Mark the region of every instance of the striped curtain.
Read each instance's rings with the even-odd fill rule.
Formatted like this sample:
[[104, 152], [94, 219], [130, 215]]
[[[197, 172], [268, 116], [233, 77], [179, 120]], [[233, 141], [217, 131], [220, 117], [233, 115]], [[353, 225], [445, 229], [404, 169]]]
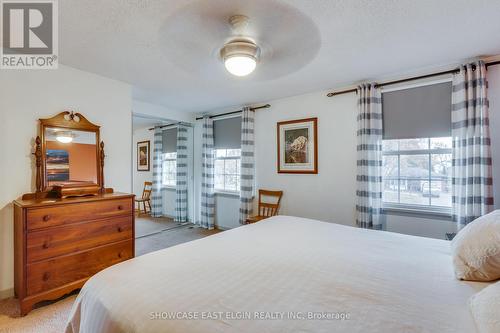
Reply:
[[373, 83], [359, 86], [357, 90], [358, 98], [357, 133], [357, 175], [356, 182], [357, 186], [356, 193], [357, 200], [356, 207], [356, 221], [358, 226], [362, 228], [378, 229], [382, 229], [382, 223], [380, 217], [382, 206], [382, 139], [383, 131], [381, 97], [381, 91]]
[[203, 119], [202, 155], [202, 173], [201, 196], [201, 214], [200, 225], [205, 228], [210, 229], [214, 229], [215, 211], [214, 184], [214, 147], [213, 124], [213, 120], [206, 116]]
[[177, 128], [177, 144], [176, 149], [177, 153], [176, 168], [176, 190], [175, 213], [175, 222], [187, 222], [188, 218], [187, 212], [188, 202], [188, 129], [185, 125], [179, 124]]
[[255, 165], [254, 162], [254, 112], [248, 107], [244, 107], [242, 114], [241, 141], [240, 188], [240, 209], [239, 220], [240, 224], [245, 224], [247, 217], [252, 214], [253, 210], [254, 180]]
[[493, 210], [492, 175], [492, 164], [490, 142], [486, 68], [483, 61], [461, 66], [459, 73], [453, 76], [452, 95], [452, 134], [453, 140], [452, 175], [452, 216], [459, 229], [475, 219]]
[[162, 129], [159, 127], [155, 127], [154, 132], [153, 157], [153, 180], [151, 202], [151, 217], [161, 217], [163, 213], [162, 202], [162, 160], [163, 142]]

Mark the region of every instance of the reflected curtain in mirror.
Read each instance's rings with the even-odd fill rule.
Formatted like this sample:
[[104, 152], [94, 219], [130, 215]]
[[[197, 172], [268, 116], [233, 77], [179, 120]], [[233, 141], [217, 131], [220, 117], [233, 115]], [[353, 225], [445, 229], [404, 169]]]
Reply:
[[151, 217], [160, 217], [163, 215], [162, 192], [162, 164], [163, 140], [162, 131], [161, 127], [157, 126], [154, 130], [153, 160], [153, 178], [152, 195], [151, 202], [152, 206], [151, 211]]
[[176, 188], [175, 211], [175, 222], [187, 222], [188, 218], [188, 127], [179, 123], [177, 129], [177, 143], [176, 150], [177, 154], [176, 175]]

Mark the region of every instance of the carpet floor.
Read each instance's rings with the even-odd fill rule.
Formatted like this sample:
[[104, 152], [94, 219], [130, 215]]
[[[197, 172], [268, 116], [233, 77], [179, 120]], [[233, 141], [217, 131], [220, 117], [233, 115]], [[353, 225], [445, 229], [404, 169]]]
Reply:
[[[34, 310], [24, 317], [20, 317], [19, 312], [19, 307], [17, 299], [11, 298], [0, 300], [0, 333], [63, 333], [71, 307], [76, 297], [77, 291], [56, 301], [39, 303]], [[136, 218], [136, 256], [159, 250], [214, 234], [220, 232], [220, 230], [207, 230], [193, 226], [192, 224], [184, 225], [179, 225], [170, 219], [155, 219], [148, 217]]]
[[70, 311], [76, 296], [74, 294], [58, 300], [60, 301], [39, 303], [38, 307], [33, 310], [26, 316], [20, 318], [19, 311], [19, 305], [17, 299], [11, 298], [0, 301], [0, 332], [5, 333], [63, 333], [65, 328], [66, 322]]
[[135, 235], [136, 239], [158, 233], [181, 226], [181, 224], [173, 221], [173, 219], [167, 217], [153, 218], [146, 216], [142, 216], [140, 217], [136, 217], [135, 222]]

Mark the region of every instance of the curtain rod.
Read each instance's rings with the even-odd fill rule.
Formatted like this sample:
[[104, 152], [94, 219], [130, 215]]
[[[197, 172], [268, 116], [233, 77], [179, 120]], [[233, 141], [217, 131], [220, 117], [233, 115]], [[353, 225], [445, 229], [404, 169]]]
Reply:
[[[213, 115], [209, 116], [209, 118], [214, 118], [229, 115], [239, 113], [243, 111], [242, 109], [238, 110], [225, 113]], [[272, 105], [268, 104], [265, 104], [265, 105], [249, 108], [253, 111], [260, 109], [268, 108]], [[204, 118], [202, 117], [197, 117], [196, 120], [200, 120]]]
[[[189, 127], [193, 127], [191, 126], [193, 125], [182, 122], [178, 122], [176, 123], [166, 125], [158, 126], [155, 127], [164, 128], [174, 126], [176, 126], [180, 124], [182, 124]], [[150, 128], [149, 129], [149, 130], [153, 130], [156, 128], [154, 127]]]
[[[411, 81], [437, 76], [441, 76], [441, 75], [458, 73], [460, 70], [460, 68], [456, 68], [450, 70], [433, 73], [419, 76], [411, 77], [403, 79], [393, 81], [389, 81], [384, 83], [374, 85], [377, 87], [381, 87]], [[331, 92], [327, 94], [327, 97], [331, 97], [343, 94], [357, 92], [357, 88], [348, 89], [336, 92]], [[486, 68], [492, 66], [500, 64], [500, 61], [494, 61], [485, 64]]]

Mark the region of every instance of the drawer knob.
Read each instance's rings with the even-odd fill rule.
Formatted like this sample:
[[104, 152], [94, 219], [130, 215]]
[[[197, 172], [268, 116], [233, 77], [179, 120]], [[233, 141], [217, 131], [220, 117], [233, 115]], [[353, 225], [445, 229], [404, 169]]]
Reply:
[[43, 281], [47, 281], [48, 280], [50, 276], [48, 272], [45, 272], [43, 275]]
[[119, 259], [120, 258], [122, 258], [122, 254], [120, 251], [118, 254]]
[[47, 241], [44, 242], [42, 247], [45, 249], [48, 249], [49, 247], [49, 245]]
[[123, 210], [123, 206], [121, 205], [119, 205], [118, 208], [118, 210]]
[[117, 231], [118, 229], [118, 232], [122, 232], [123, 231], [122, 227], [118, 227]]
[[48, 221], [50, 220], [51, 216], [49, 215], [44, 215], [43, 217], [43, 221], [47, 222]]

